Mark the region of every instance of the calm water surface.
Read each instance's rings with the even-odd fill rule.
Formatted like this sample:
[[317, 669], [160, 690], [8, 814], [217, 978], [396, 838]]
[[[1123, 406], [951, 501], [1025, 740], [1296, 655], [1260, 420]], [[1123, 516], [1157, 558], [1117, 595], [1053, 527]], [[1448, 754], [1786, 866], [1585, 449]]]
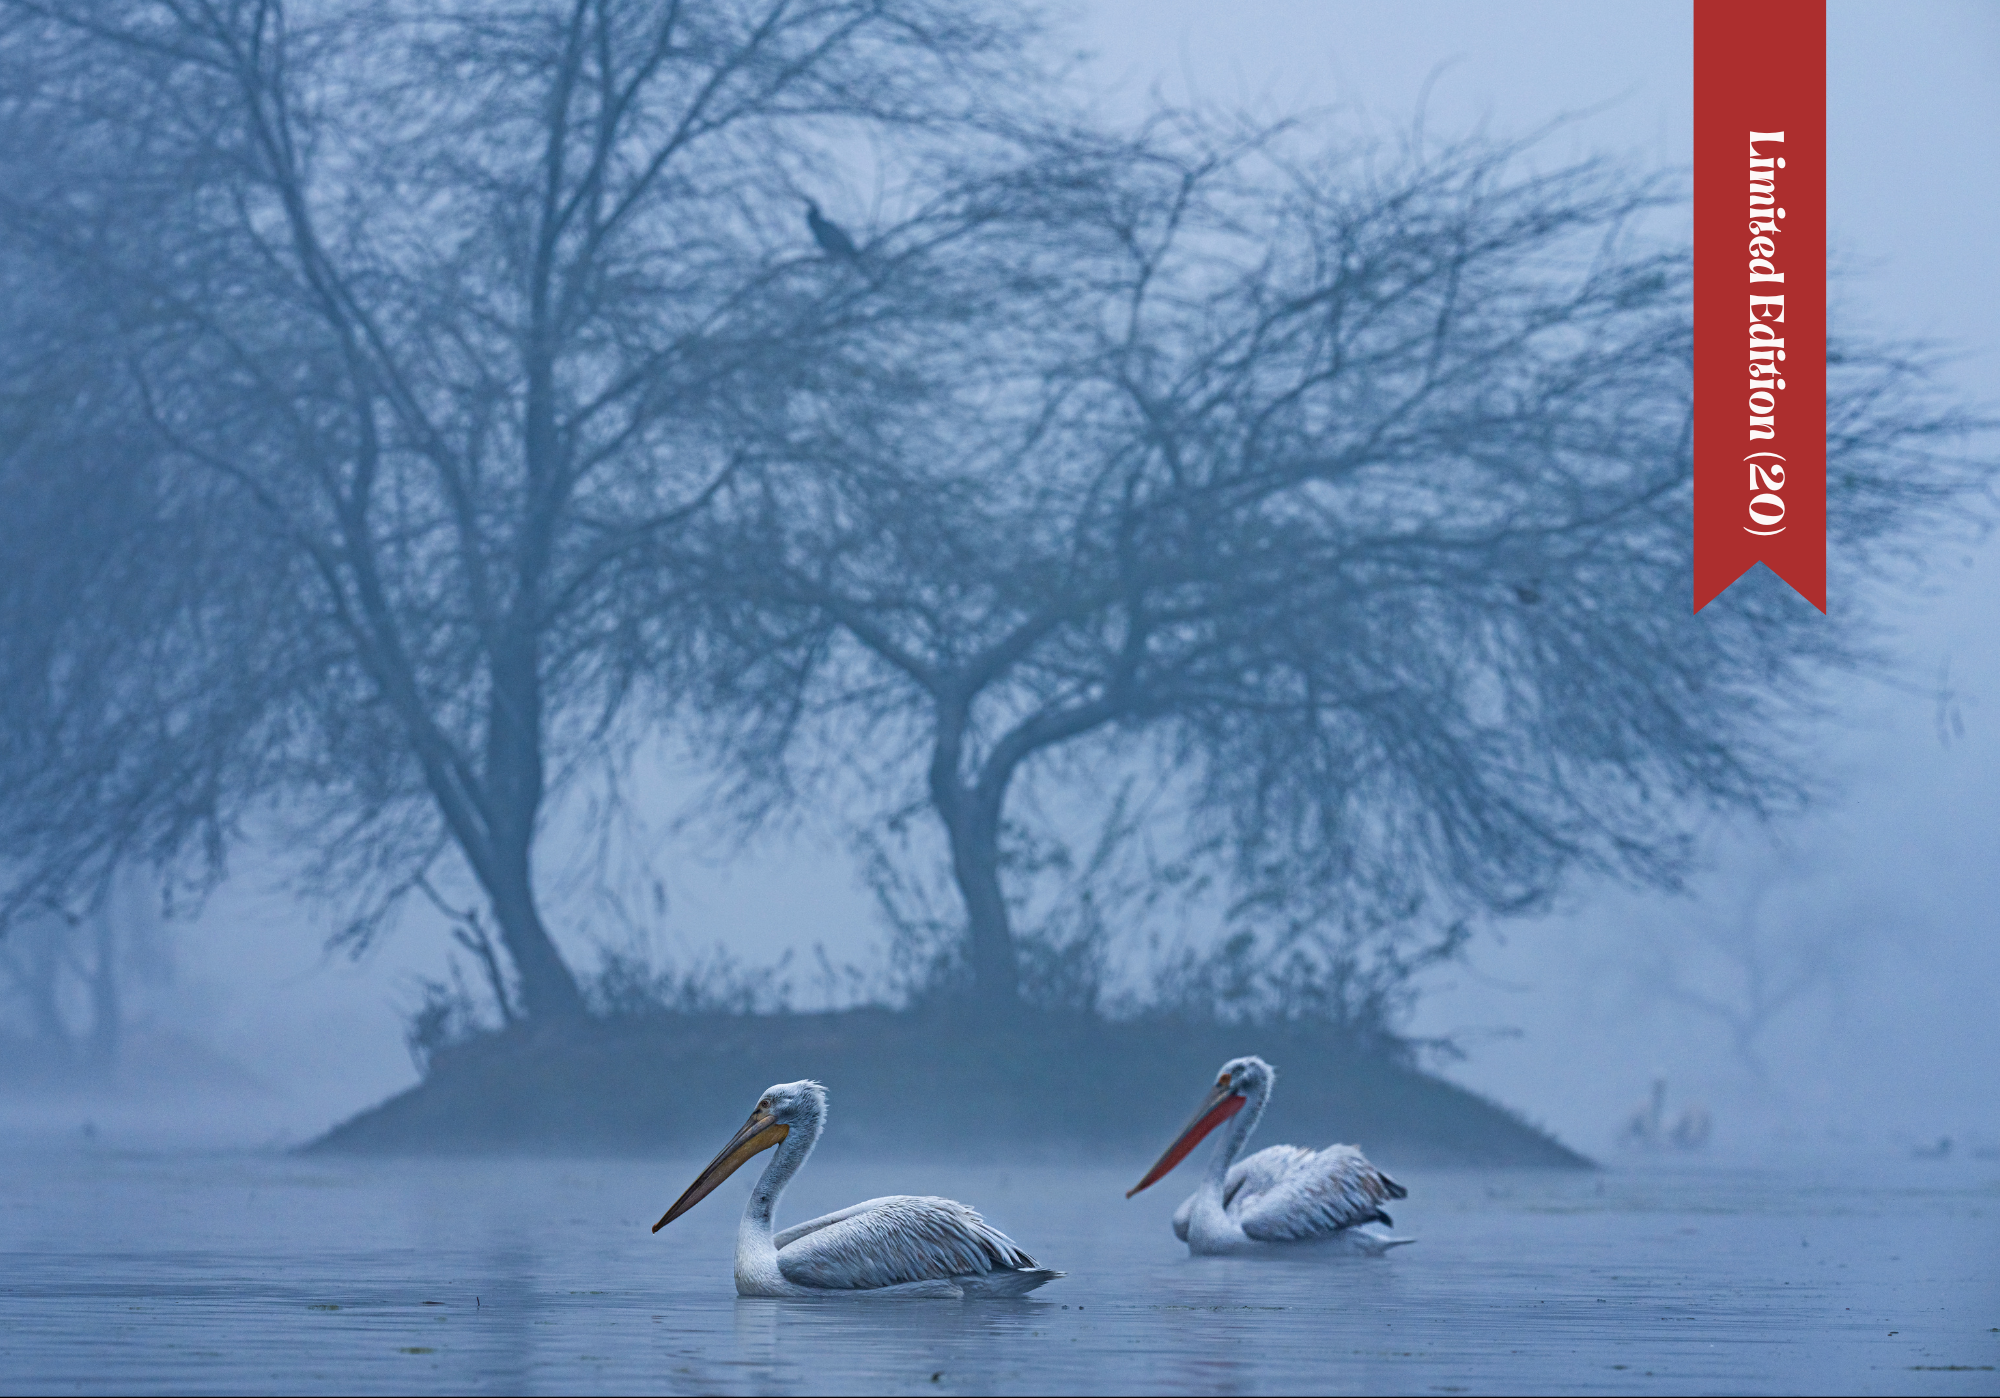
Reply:
[[1996, 1393], [2000, 1375], [2000, 1162], [1877, 1160], [1838, 1168], [1616, 1168], [1600, 1175], [1395, 1171], [1411, 1189], [1396, 1224], [1422, 1241], [1385, 1259], [1190, 1259], [1166, 1226], [1192, 1172], [1128, 1203], [1121, 1194], [1148, 1162], [1073, 1168], [815, 1160], [785, 1198], [781, 1224], [888, 1191], [945, 1193], [973, 1204], [1066, 1278], [1017, 1303], [745, 1301], [732, 1293], [730, 1251], [748, 1170], [659, 1237], [646, 1231], [702, 1162], [334, 1161], [267, 1155], [152, 1154], [41, 1145], [0, 1152], [0, 1392], [810, 1392]]

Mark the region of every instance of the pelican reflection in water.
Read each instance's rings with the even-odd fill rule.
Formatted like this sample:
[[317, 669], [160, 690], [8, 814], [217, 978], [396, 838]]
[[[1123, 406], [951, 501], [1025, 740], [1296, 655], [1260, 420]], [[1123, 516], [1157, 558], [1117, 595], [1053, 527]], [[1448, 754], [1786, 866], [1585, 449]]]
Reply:
[[684, 1214], [756, 1154], [775, 1147], [775, 1152], [754, 1189], [737, 1232], [735, 1282], [739, 1295], [765, 1297], [873, 1296], [948, 1299], [1020, 1297], [1065, 1274], [1044, 1268], [969, 1207], [948, 1199], [904, 1195], [880, 1197], [773, 1233], [773, 1214], [784, 1188], [805, 1163], [825, 1126], [828, 1093], [818, 1082], [802, 1081], [767, 1088], [746, 1123], [653, 1228], [654, 1233]]
[[1198, 1190], [1175, 1211], [1173, 1229], [1194, 1254], [1257, 1252], [1306, 1244], [1328, 1244], [1345, 1251], [1379, 1256], [1390, 1248], [1415, 1241], [1364, 1229], [1368, 1222], [1394, 1226], [1382, 1203], [1407, 1196], [1405, 1189], [1375, 1167], [1353, 1146], [1335, 1144], [1321, 1151], [1275, 1144], [1237, 1163], [1237, 1155], [1263, 1113], [1274, 1083], [1275, 1071], [1263, 1059], [1253, 1056], [1228, 1061], [1190, 1122], [1128, 1196], [1136, 1195], [1170, 1172], [1207, 1135], [1228, 1123]]

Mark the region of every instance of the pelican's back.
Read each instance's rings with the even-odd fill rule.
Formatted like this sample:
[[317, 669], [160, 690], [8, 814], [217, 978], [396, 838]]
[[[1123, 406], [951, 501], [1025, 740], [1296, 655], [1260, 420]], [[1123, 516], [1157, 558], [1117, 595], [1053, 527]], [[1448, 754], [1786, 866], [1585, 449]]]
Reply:
[[1335, 1145], [1318, 1152], [1300, 1150], [1271, 1184], [1253, 1191], [1247, 1181], [1230, 1212], [1249, 1239], [1266, 1242], [1302, 1241], [1327, 1238], [1338, 1232], [1371, 1222], [1393, 1225], [1382, 1204], [1408, 1196], [1406, 1189], [1375, 1167], [1353, 1146]]
[[[1283, 1144], [1268, 1147], [1234, 1163], [1224, 1179], [1224, 1208], [1233, 1213], [1232, 1205], [1263, 1193], [1276, 1186], [1295, 1165], [1317, 1154], [1306, 1148]], [[1173, 1217], [1173, 1229], [1177, 1238], [1186, 1243], [1196, 1195], [1190, 1194], [1177, 1209]]]
[[1063, 1274], [1042, 1268], [1005, 1234], [985, 1223], [976, 1211], [953, 1200], [924, 1196], [885, 1196], [784, 1230], [775, 1237], [780, 1273], [797, 1285], [828, 1290], [874, 1289], [930, 1281], [954, 1280], [968, 1291], [1021, 1294]]

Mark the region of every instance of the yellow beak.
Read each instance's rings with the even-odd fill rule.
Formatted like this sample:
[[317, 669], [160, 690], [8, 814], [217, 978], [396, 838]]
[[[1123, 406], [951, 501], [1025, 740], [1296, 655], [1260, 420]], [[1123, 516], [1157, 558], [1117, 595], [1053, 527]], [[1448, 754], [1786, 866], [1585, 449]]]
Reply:
[[651, 1228], [654, 1233], [690, 1210], [745, 1163], [757, 1154], [778, 1144], [789, 1135], [789, 1126], [775, 1121], [760, 1107], [656, 1224]]

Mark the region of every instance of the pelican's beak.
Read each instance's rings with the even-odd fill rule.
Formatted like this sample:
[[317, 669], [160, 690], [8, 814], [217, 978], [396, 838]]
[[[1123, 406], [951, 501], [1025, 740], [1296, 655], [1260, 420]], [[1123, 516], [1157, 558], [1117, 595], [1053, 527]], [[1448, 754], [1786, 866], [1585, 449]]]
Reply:
[[757, 1154], [778, 1144], [789, 1135], [789, 1125], [772, 1120], [767, 1110], [760, 1107], [656, 1224], [651, 1228], [654, 1233], [690, 1210], [745, 1163]]
[[1234, 1090], [1226, 1076], [1218, 1080], [1184, 1129], [1137, 1185], [1127, 1192], [1127, 1199], [1147, 1188], [1168, 1173], [1210, 1133], [1244, 1106], [1247, 1098]]

